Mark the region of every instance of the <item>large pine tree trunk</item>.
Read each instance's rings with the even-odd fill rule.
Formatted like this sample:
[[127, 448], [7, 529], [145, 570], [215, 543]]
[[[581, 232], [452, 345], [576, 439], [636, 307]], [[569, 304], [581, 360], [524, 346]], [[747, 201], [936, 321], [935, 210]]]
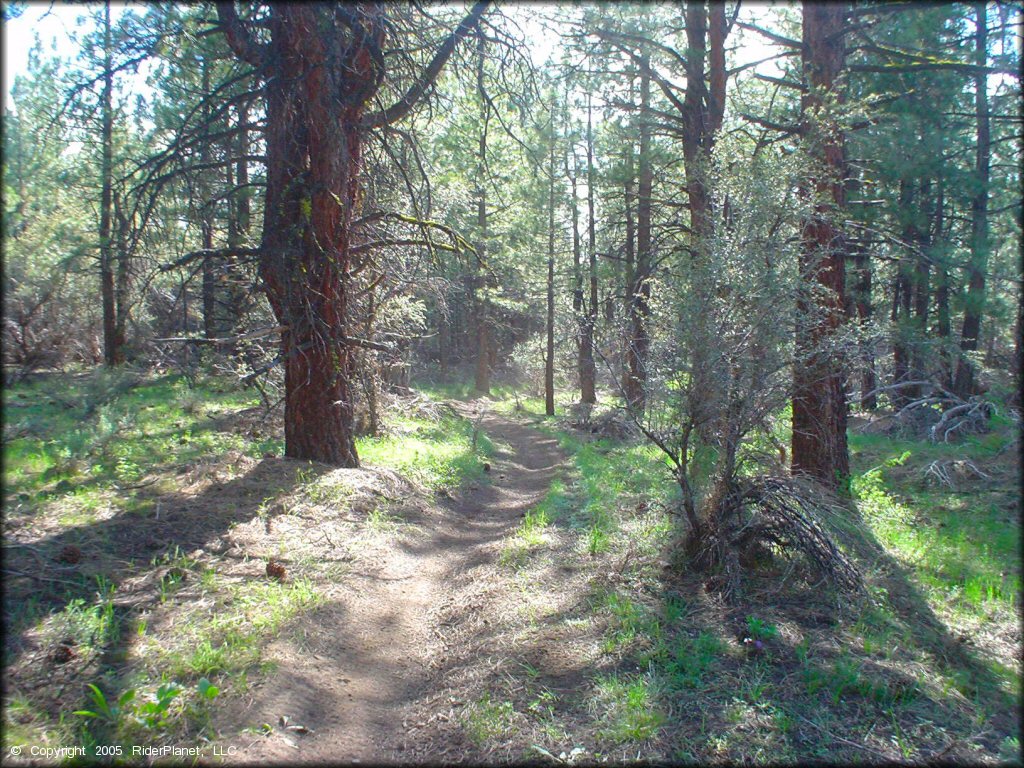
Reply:
[[[358, 82], [337, 82], [359, 74], [340, 71], [328, 64], [326, 36], [309, 33], [320, 28], [316, 6], [280, 5], [272, 17], [272, 55], [280, 74], [267, 82], [267, 186], [261, 264], [261, 271], [270, 303], [280, 324], [288, 328], [282, 335], [281, 353], [285, 369], [285, 455], [343, 466], [359, 466], [354, 439], [354, 411], [351, 384], [355, 369], [349, 338], [348, 302], [351, 224], [360, 200], [359, 178], [362, 138], [359, 124], [362, 108]], [[369, 67], [368, 54], [351, 56], [351, 67]]]
[[834, 489], [842, 486], [850, 474], [847, 442], [847, 404], [844, 388], [845, 366], [836, 349], [828, 348], [843, 319], [845, 288], [845, 241], [837, 223], [845, 204], [845, 168], [843, 134], [833, 120], [827, 117], [826, 97], [833, 92], [844, 63], [843, 4], [807, 4], [803, 5], [803, 64], [809, 90], [802, 99], [802, 135], [812, 155], [826, 171], [824, 176], [812, 180], [807, 191], [814, 196], [814, 213], [803, 223], [800, 267], [804, 288], [798, 295], [792, 426], [792, 472], [808, 474]]
[[269, 33], [269, 42], [261, 42], [238, 15], [233, 2], [217, 2], [217, 13], [228, 43], [237, 56], [255, 66], [264, 83], [266, 102], [265, 150], [267, 173], [260, 269], [267, 297], [282, 331], [281, 356], [285, 370], [285, 454], [352, 468], [359, 465], [355, 446], [352, 386], [355, 371], [349, 302], [354, 264], [351, 249], [352, 225], [361, 203], [359, 179], [363, 138], [367, 130], [401, 120], [426, 93], [459, 42], [475, 28], [488, 3], [480, 1], [446, 39], [406, 93], [389, 107], [369, 114], [364, 113], [387, 74], [383, 49], [388, 23], [384, 4], [272, 4], [270, 14], [261, 23]]

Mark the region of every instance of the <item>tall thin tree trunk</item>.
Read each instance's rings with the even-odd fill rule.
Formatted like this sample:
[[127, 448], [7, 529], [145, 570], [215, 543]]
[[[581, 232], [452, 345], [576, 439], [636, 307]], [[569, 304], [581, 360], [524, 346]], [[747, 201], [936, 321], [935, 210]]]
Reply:
[[976, 141], [977, 146], [975, 171], [977, 190], [972, 200], [971, 211], [971, 257], [968, 269], [969, 275], [960, 344], [961, 354], [957, 366], [953, 384], [954, 392], [964, 399], [974, 393], [976, 373], [967, 353], [977, 350], [985, 303], [985, 271], [987, 267], [989, 245], [988, 204], [991, 146], [989, 106], [987, 88], [987, 75], [984, 70], [987, 62], [987, 5], [982, 2], [976, 4], [975, 62], [980, 66], [975, 78], [975, 104], [977, 116]]
[[801, 135], [810, 152], [825, 170], [825, 176], [812, 179], [806, 192], [815, 202], [813, 214], [803, 223], [800, 268], [804, 285], [798, 294], [792, 425], [792, 472], [809, 474], [830, 487], [841, 488], [849, 476], [849, 457], [847, 445], [847, 406], [844, 388], [845, 363], [831, 346], [844, 315], [846, 243], [839, 225], [845, 204], [845, 178], [844, 137], [834, 118], [825, 114], [826, 98], [835, 92], [836, 82], [844, 67], [843, 19], [845, 4], [804, 4], [803, 9], [803, 66], [809, 89], [802, 99]]
[[[242, 247], [248, 234], [250, 222], [250, 212], [248, 182], [248, 166], [246, 157], [248, 153], [248, 106], [244, 101], [237, 106], [237, 135], [226, 142], [225, 151], [229, 158], [236, 153], [237, 158], [234, 164], [228, 163], [225, 170], [225, 183], [231, 192], [228, 201], [230, 211], [227, 224], [227, 246], [233, 249]], [[224, 328], [227, 332], [235, 331], [247, 308], [248, 292], [243, 272], [231, 256], [224, 265], [227, 274], [226, 297], [226, 318]], [[233, 343], [229, 349], [233, 354], [238, 349]]]
[[[625, 288], [624, 293], [627, 319], [629, 317], [632, 291], [635, 280], [636, 226], [634, 208], [636, 197], [634, 163], [634, 142], [629, 140], [626, 150], [625, 164], [626, 168], [626, 177], [624, 181], [624, 207], [625, 229], [624, 255], [625, 265]], [[628, 323], [623, 333], [622, 380], [621, 388], [624, 392], [629, 393], [631, 378], [629, 362], [632, 328]]]
[[[207, 254], [202, 259], [202, 285], [201, 290], [204, 334], [205, 338], [217, 338], [221, 329], [218, 320], [217, 272], [219, 266], [212, 255]], [[201, 143], [199, 160], [202, 167], [200, 171], [197, 185], [199, 192], [199, 212], [202, 246], [206, 250], [212, 250], [214, 237], [214, 207], [211, 199], [212, 193], [209, 182], [210, 174], [206, 167], [210, 160], [210, 144], [208, 139]], [[210, 93], [210, 63], [205, 55], [200, 59], [202, 95]], [[210, 131], [209, 104], [205, 99], [202, 108], [202, 130], [207, 136]]]
[[545, 414], [552, 417], [555, 412], [554, 371], [554, 329], [555, 306], [554, 299], [555, 229], [555, 128], [554, 113], [552, 110], [549, 141], [549, 184], [548, 215], [548, 232], [547, 291], [545, 377]]
[[486, 278], [479, 268], [480, 261], [485, 261], [488, 240], [487, 195], [486, 191], [487, 135], [489, 115], [489, 106], [484, 87], [484, 61], [485, 51], [483, 34], [478, 34], [477, 39], [477, 67], [476, 72], [478, 96], [480, 103], [480, 112], [477, 166], [477, 216], [478, 242], [477, 279], [475, 287], [478, 292], [476, 304], [477, 353], [475, 375], [475, 387], [477, 392], [490, 395], [491, 334], [488, 301], [486, 297]]
[[103, 88], [101, 97], [101, 195], [99, 228], [101, 289], [104, 347], [104, 358], [107, 366], [113, 367], [124, 363], [122, 346], [118, 344], [116, 328], [116, 306], [112, 226], [113, 204], [113, 75], [110, 0], [106, 0], [104, 7], [104, 61]]
[[125, 212], [121, 193], [114, 189], [113, 200], [114, 215], [116, 222], [115, 282], [114, 287], [115, 321], [114, 336], [118, 362], [122, 364], [125, 360], [125, 350], [127, 342], [127, 327], [129, 307], [129, 282], [130, 278], [129, 251], [130, 223]]
[[593, 348], [598, 312], [597, 259], [596, 249], [595, 182], [592, 108], [592, 100], [588, 93], [586, 142], [587, 146], [587, 171], [588, 239], [589, 295], [581, 337], [581, 358], [580, 362], [581, 394], [581, 403], [596, 404], [596, 367]]
[[[867, 250], [862, 246], [858, 246], [854, 253], [854, 262], [858, 281], [855, 288], [854, 304], [857, 320], [864, 332], [871, 320], [872, 312], [871, 303], [872, 279], [870, 262]], [[874, 391], [877, 385], [873, 344], [871, 338], [862, 338], [860, 342], [861, 384], [861, 408], [868, 411], [874, 410], [877, 406], [877, 399]]]
[[652, 254], [651, 201], [653, 178], [650, 155], [651, 151], [650, 80], [648, 61], [644, 56], [641, 66], [642, 70], [640, 86], [641, 94], [638, 197], [637, 202], [636, 259], [629, 291], [630, 341], [628, 349], [629, 385], [627, 389], [627, 405], [634, 413], [641, 414], [645, 411], [648, 354], [650, 343], [648, 324], [650, 311]]
[[579, 221], [578, 187], [576, 156], [573, 148], [573, 170], [568, 174], [571, 186], [570, 206], [571, 210], [573, 250], [573, 285], [572, 296], [573, 316], [578, 331], [577, 338], [577, 374], [581, 391], [581, 402], [582, 398], [585, 362], [584, 335], [586, 320], [584, 310], [583, 292], [582, 249]]
[[[900, 182], [899, 205], [900, 215], [903, 220], [902, 235], [905, 245], [901, 252], [898, 264], [893, 311], [893, 383], [897, 384], [911, 380], [911, 369], [909, 347], [911, 340], [912, 274], [913, 264], [919, 243], [919, 235], [914, 221], [916, 201], [912, 182], [904, 178]], [[896, 408], [901, 408], [918, 395], [909, 386], [891, 391], [890, 399]]]
[[[932, 249], [930, 229], [927, 225], [919, 229], [918, 250], [916, 254], [913, 276], [913, 324], [915, 336], [913, 341], [911, 367], [913, 376], [918, 380], [924, 380], [928, 377], [927, 350], [928, 321], [930, 300], [930, 283], [931, 279], [929, 255]], [[921, 187], [922, 207], [930, 199], [931, 189], [931, 179], [925, 179]], [[916, 393], [920, 396], [921, 392], [919, 388]]]

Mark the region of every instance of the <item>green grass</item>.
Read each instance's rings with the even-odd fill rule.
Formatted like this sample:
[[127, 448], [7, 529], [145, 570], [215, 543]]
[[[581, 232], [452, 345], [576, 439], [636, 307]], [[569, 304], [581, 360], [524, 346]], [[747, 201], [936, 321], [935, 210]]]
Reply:
[[555, 478], [542, 501], [526, 512], [522, 521], [513, 534], [505, 541], [499, 560], [500, 564], [519, 568], [524, 564], [531, 553], [546, 545], [549, 540], [548, 531], [550, 526], [564, 515], [570, 503], [564, 483]]
[[364, 438], [357, 440], [357, 447], [361, 460], [368, 464], [389, 468], [412, 479], [432, 490], [450, 488], [469, 482], [484, 480], [483, 460], [493, 454], [494, 446], [485, 434], [477, 434], [475, 450], [473, 444], [473, 424], [467, 420], [448, 416], [437, 422], [420, 419], [403, 418], [395, 420], [395, 431], [388, 436], [376, 438]]
[[658, 709], [651, 681], [647, 677], [611, 674], [599, 676], [595, 679], [595, 709], [599, 712], [601, 725], [598, 732], [601, 738], [615, 744], [630, 742], [642, 742], [654, 737], [666, 721], [665, 715]]
[[466, 711], [463, 717], [462, 724], [469, 738], [478, 746], [484, 746], [488, 741], [506, 736], [514, 729], [513, 719], [515, 715], [514, 704], [508, 700], [494, 701], [490, 694], [486, 693]]
[[989, 435], [973, 438], [960, 446], [940, 445], [859, 436], [851, 439], [856, 465], [874, 464], [853, 477], [853, 491], [862, 515], [879, 541], [914, 572], [918, 581], [935, 607], [948, 607], [965, 615], [983, 616], [991, 605], [1013, 609], [1021, 600], [1020, 545], [1020, 525], [1000, 502], [975, 484], [975, 493], [963, 494], [950, 493], [924, 486], [922, 478], [929, 463], [940, 458], [971, 458], [979, 463], [991, 458], [1004, 446], [1005, 436]]
[[725, 644], [715, 635], [706, 630], [700, 632], [695, 636], [681, 635], [676, 638], [670, 649], [670, 654], [662, 663], [662, 669], [666, 685], [673, 691], [680, 691], [699, 688], [704, 684], [707, 673], [713, 669], [718, 659], [726, 653]]
[[[9, 408], [8, 434], [17, 436], [4, 443], [4, 486], [8, 499], [23, 505], [66, 499], [84, 515], [101, 504], [103, 492], [137, 484], [143, 476], [233, 449], [255, 456], [281, 446], [273, 441], [246, 441], [242, 436], [218, 431], [214, 418], [259, 403], [256, 394], [208, 382], [200, 390], [190, 390], [182, 376], [145, 377], [129, 371], [117, 372], [98, 370], [75, 377], [42, 378], [10, 387], [4, 399], [18, 406]], [[123, 497], [112, 502], [117, 509], [131, 504]], [[182, 401], [202, 403], [182, 408]]]

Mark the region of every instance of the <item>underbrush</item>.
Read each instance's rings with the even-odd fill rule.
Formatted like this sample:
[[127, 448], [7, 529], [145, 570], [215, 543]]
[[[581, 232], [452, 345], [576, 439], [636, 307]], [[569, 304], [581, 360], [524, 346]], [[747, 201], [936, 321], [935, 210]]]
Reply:
[[[676, 487], [659, 451], [642, 443], [604, 439], [562, 423], [535, 418], [538, 428], [557, 438], [570, 463], [566, 478], [525, 519], [506, 544], [502, 560], [523, 589], [541, 593], [555, 561], [584, 572], [590, 593], [561, 627], [536, 619], [535, 637], [554, 636], [583, 653], [595, 632], [597, 656], [580, 656], [578, 666], [592, 669], [588, 691], [579, 697], [559, 697], [541, 720], [514, 691], [546, 679], [541, 666], [506, 689], [520, 733], [533, 720], [535, 745], [520, 756], [577, 754], [586, 759], [756, 762], [936, 760], [999, 761], [1016, 755], [1017, 709], [1021, 688], [1019, 468], [1010, 427], [947, 445], [851, 433], [853, 512], [838, 527], [858, 534], [843, 544], [866, 576], [868, 595], [850, 598], [813, 581], [799, 563], [773, 551], [748, 574], [741, 605], [725, 605], [670, 554], [678, 524]], [[958, 488], [928, 472], [936, 461], [976, 467]], [[509, 745], [524, 737], [493, 733], [488, 746]], [[565, 639], [566, 626], [576, 628], [577, 641]], [[781, 432], [762, 443], [789, 442]]]
[[[4, 682], [11, 695], [5, 699], [3, 749], [84, 746], [94, 758], [100, 745], [117, 745], [130, 760], [132, 746], [207, 745], [216, 737], [217, 711], [236, 704], [268, 669], [267, 645], [325, 604], [328, 590], [357, 551], [394, 532], [401, 518], [403, 487], [372, 484], [378, 470], [390, 470], [434, 492], [484, 480], [482, 462], [494, 450], [488, 438], [463, 418], [414, 411], [389, 413], [385, 435], [356, 441], [365, 470], [337, 470], [282, 458], [280, 413], [265, 413], [255, 392], [239, 388], [235, 382], [201, 376], [191, 384], [181, 377], [102, 369], [78, 375], [40, 376], [6, 389], [3, 458], [5, 523]], [[285, 579], [271, 578], [268, 563], [273, 557], [288, 565]]]

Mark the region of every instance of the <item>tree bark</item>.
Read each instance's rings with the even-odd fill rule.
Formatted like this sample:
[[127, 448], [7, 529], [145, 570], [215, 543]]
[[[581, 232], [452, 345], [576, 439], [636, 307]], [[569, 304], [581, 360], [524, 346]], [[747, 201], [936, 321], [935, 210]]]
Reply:
[[[230, 209], [227, 230], [227, 242], [230, 249], [240, 249], [248, 235], [250, 223], [250, 201], [248, 167], [248, 131], [246, 127], [248, 120], [248, 104], [243, 101], [237, 106], [237, 136], [228, 139], [225, 150], [229, 157], [234, 152], [237, 157], [234, 167], [229, 163], [225, 169], [227, 187], [231, 191], [228, 201]], [[224, 265], [227, 281], [225, 292], [225, 317], [224, 330], [229, 333], [235, 332], [247, 308], [248, 292], [244, 273], [233, 260], [237, 257], [227, 257]], [[228, 350], [233, 353], [238, 350], [233, 343]]]
[[[211, 198], [210, 172], [206, 167], [210, 161], [210, 141], [206, 138], [200, 145], [199, 161], [201, 168], [197, 182], [199, 194], [199, 212], [202, 246], [203, 250], [212, 251], [214, 235], [214, 208]], [[218, 265], [214, 256], [208, 252], [202, 259], [202, 285], [201, 290], [204, 336], [208, 338], [217, 338], [222, 330], [217, 320], [217, 279]], [[199, 64], [201, 71], [201, 91], [204, 96], [210, 92], [210, 63], [207, 56], [202, 55]], [[202, 131], [207, 137], [211, 129], [208, 102], [204, 100], [202, 108]]]
[[570, 202], [572, 225], [573, 253], [573, 285], [572, 296], [573, 316], [578, 330], [577, 341], [577, 374], [582, 398], [585, 363], [584, 343], [583, 339], [586, 320], [584, 312], [583, 289], [582, 256], [582, 247], [579, 220], [578, 188], [576, 159], [575, 150], [572, 150], [573, 156], [573, 170], [568, 174], [571, 187]]
[[359, 466], [354, 437], [353, 383], [355, 368], [352, 343], [349, 338], [351, 274], [355, 264], [351, 250], [352, 223], [361, 205], [362, 146], [366, 130], [404, 117], [434, 81], [458, 42], [474, 28], [487, 5], [479, 2], [446, 40], [403, 98], [380, 113], [366, 114], [366, 105], [373, 100], [386, 74], [383, 46], [388, 23], [383, 5], [274, 4], [266, 21], [270, 41], [260, 44], [237, 14], [233, 2], [216, 3], [223, 32], [236, 56], [254, 65], [264, 81], [266, 104], [266, 189], [260, 271], [270, 306], [282, 327], [281, 354], [285, 371], [285, 455], [349, 467]]
[[649, 65], [646, 55], [641, 63], [641, 112], [636, 240], [636, 255], [629, 288], [630, 342], [627, 349], [628, 377], [626, 393], [627, 405], [635, 414], [641, 414], [645, 411], [646, 399], [647, 366], [650, 342], [648, 327], [648, 320], [650, 312], [652, 256], [651, 252], [652, 238], [652, 200], [653, 174], [651, 165], [650, 84]]
[[99, 226], [101, 290], [104, 348], [104, 361], [109, 368], [124, 363], [123, 344], [119, 343], [117, 331], [115, 286], [114, 247], [112, 235], [113, 195], [113, 63], [110, 1], [106, 0], [104, 7], [104, 60], [103, 87], [101, 99], [101, 193]]
[[975, 60], [979, 67], [975, 79], [975, 104], [977, 116], [976, 139], [976, 192], [972, 199], [971, 238], [971, 257], [968, 269], [969, 275], [960, 344], [961, 353], [957, 366], [953, 384], [953, 391], [963, 399], [973, 394], [976, 386], [974, 365], [966, 354], [977, 350], [985, 302], [985, 271], [987, 267], [989, 244], [988, 209], [991, 145], [989, 107], [985, 66], [987, 59], [987, 5], [983, 2], [976, 4]]
[[482, 34], [477, 36], [476, 76], [478, 97], [480, 102], [480, 112], [477, 166], [477, 223], [478, 233], [475, 288], [477, 292], [476, 303], [477, 350], [475, 374], [475, 388], [478, 393], [490, 395], [491, 334], [488, 301], [486, 296], [487, 278], [480, 268], [480, 262], [486, 262], [488, 231], [486, 176], [487, 170], [487, 134], [490, 110], [484, 87], [484, 59], [485, 53], [484, 38]]
[[545, 380], [545, 413], [549, 416], [555, 415], [554, 372], [554, 329], [555, 306], [554, 299], [555, 228], [555, 128], [554, 113], [552, 110], [549, 141], [548, 247], [546, 298], [546, 329]]
[[[631, 298], [631, 287], [635, 281], [636, 227], [634, 210], [636, 195], [635, 185], [636, 183], [634, 162], [635, 145], [631, 137], [625, 147], [625, 177], [623, 185], [624, 219], [625, 229], [624, 252], [624, 288], [625, 316], [629, 318]], [[628, 393], [630, 386], [629, 350], [631, 342], [631, 328], [628, 324], [623, 331], [623, 353], [621, 357], [621, 391]], [[634, 104], [635, 86], [635, 76], [631, 71], [630, 78], [630, 104]]]
[[596, 245], [594, 148], [593, 139], [592, 102], [588, 94], [586, 142], [587, 146], [587, 178], [589, 291], [589, 300], [585, 309], [581, 335], [580, 367], [581, 403], [596, 404], [596, 368], [593, 349], [598, 309], [597, 262]]
[[[864, 246], [859, 246], [854, 252], [854, 262], [858, 280], [854, 293], [854, 307], [858, 323], [864, 328], [870, 323], [872, 314], [871, 300], [872, 286], [872, 277], [869, 256]], [[874, 353], [872, 340], [862, 338], [860, 342], [861, 386], [861, 396], [860, 405], [863, 410], [872, 411], [878, 406], [875, 392], [877, 385]]]
[[[914, 221], [916, 200], [911, 180], [904, 179], [900, 181], [899, 204], [899, 215], [902, 220], [902, 237], [905, 245], [900, 255], [897, 270], [893, 308], [893, 383], [898, 384], [912, 379], [909, 346], [911, 342], [912, 275], [913, 265], [920, 238]], [[890, 398], [894, 407], [900, 409], [918, 396], [912, 386], [891, 391]]]
[[825, 175], [811, 179], [803, 192], [814, 197], [813, 213], [803, 222], [800, 267], [803, 286], [798, 295], [792, 426], [792, 472], [810, 475], [831, 488], [842, 488], [849, 478], [849, 458], [847, 444], [847, 406], [844, 388], [845, 366], [836, 349], [829, 349], [844, 316], [846, 242], [838, 224], [845, 205], [845, 181], [844, 137], [826, 100], [837, 98], [836, 83], [844, 65], [843, 19], [845, 4], [808, 4], [803, 5], [803, 67], [809, 89], [802, 98], [801, 136], [810, 154], [825, 170]]

